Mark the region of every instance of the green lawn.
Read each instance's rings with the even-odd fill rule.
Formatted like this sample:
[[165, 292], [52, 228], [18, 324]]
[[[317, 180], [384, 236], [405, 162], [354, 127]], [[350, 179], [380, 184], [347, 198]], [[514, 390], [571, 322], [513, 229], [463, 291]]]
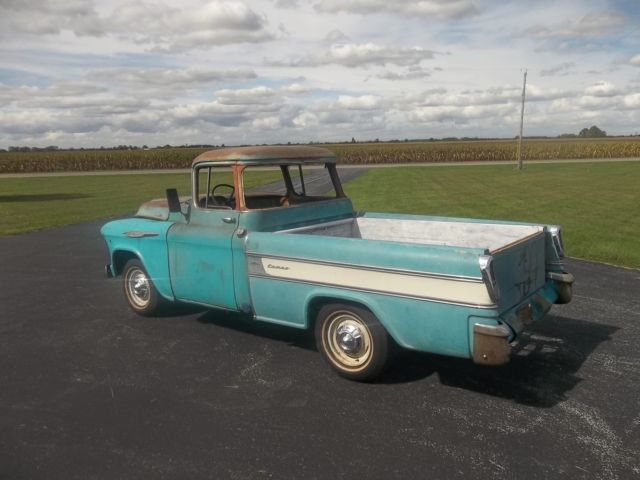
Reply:
[[[566, 248], [570, 256], [640, 268], [640, 163], [632, 162], [530, 165], [522, 173], [509, 166], [404, 167], [373, 169], [346, 185], [346, 191], [352, 198], [357, 209], [363, 210], [518, 220], [562, 225]], [[0, 235], [12, 234], [95, 219], [112, 217], [131, 213], [145, 200], [162, 197], [167, 187], [177, 187], [180, 194], [189, 194], [189, 178], [186, 174], [162, 174], [13, 178], [0, 178]]]
[[508, 165], [490, 166], [412, 167], [375, 169], [349, 183], [345, 189], [357, 209], [364, 210], [511, 220], [562, 225], [565, 246], [569, 256], [610, 263], [640, 269], [640, 163], [613, 162], [609, 163], [545, 164], [530, 165], [520, 172]]
[[13, 234], [96, 219], [112, 217], [129, 213], [136, 210], [141, 203], [152, 198], [163, 197], [166, 188], [177, 187], [180, 195], [189, 194], [189, 174], [178, 174], [120, 175], [96, 176], [62, 176], [22, 178], [0, 178], [0, 235]]

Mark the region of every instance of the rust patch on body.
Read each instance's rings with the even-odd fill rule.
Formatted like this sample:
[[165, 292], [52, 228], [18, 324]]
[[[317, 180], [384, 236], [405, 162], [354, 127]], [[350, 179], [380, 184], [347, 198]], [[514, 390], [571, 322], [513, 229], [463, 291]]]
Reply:
[[321, 161], [331, 163], [335, 163], [336, 159], [336, 155], [332, 152], [324, 148], [304, 146], [252, 146], [250, 147], [238, 147], [222, 148], [208, 151], [201, 154], [193, 161], [193, 165], [203, 162], [209, 161], [232, 162], [248, 162], [269, 163], [280, 160], [288, 160], [316, 162]]

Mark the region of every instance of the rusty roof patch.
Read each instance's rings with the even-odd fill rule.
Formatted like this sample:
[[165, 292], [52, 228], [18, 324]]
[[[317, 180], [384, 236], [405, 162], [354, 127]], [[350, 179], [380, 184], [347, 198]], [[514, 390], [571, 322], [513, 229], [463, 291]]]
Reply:
[[279, 160], [299, 160], [303, 162], [309, 161], [318, 162], [316, 161], [336, 162], [336, 155], [332, 152], [324, 148], [304, 146], [252, 146], [250, 147], [231, 147], [212, 150], [203, 153], [194, 160], [193, 164], [207, 161], [234, 162], [263, 162], [267, 163]]

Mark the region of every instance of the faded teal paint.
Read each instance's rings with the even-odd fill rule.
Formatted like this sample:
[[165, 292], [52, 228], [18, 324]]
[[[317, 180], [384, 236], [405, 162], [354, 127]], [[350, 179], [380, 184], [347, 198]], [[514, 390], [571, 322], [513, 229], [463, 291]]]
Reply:
[[240, 213], [239, 226], [251, 232], [270, 232], [278, 230], [293, 228], [335, 220], [353, 217], [353, 209], [351, 201], [345, 198], [336, 199], [299, 205], [287, 208], [281, 208], [247, 211]]
[[250, 294], [249, 279], [245, 252], [246, 248], [246, 236], [234, 234], [232, 238], [233, 272], [233, 277], [235, 289], [236, 302], [238, 310], [244, 313], [253, 314], [254, 311]]
[[[166, 233], [173, 223], [137, 218], [111, 221], [101, 228], [101, 233], [106, 240], [112, 262], [114, 263], [114, 253], [120, 251], [134, 253], [141, 260], [158, 291], [162, 296], [170, 300], [175, 300], [169, 278], [168, 259], [166, 241]], [[123, 234], [132, 231], [155, 232], [158, 236], [150, 236], [139, 238], [129, 238]], [[112, 272], [117, 275], [122, 272]]]
[[274, 234], [267, 232], [255, 232], [248, 234], [247, 251], [251, 253], [334, 262], [343, 264], [371, 266], [385, 268], [480, 278], [481, 274], [478, 262], [478, 256], [484, 253], [484, 249], [433, 245], [424, 245], [396, 242], [299, 234]]
[[252, 304], [257, 318], [264, 321], [268, 321], [300, 328], [307, 328], [307, 320], [304, 309], [304, 300], [307, 293], [312, 286], [304, 284], [271, 279], [250, 277], [249, 281]]
[[[189, 224], [174, 224], [167, 234], [167, 245], [169, 256], [169, 267], [173, 291], [176, 298], [183, 301], [188, 301], [236, 310], [237, 305], [235, 295], [233, 271], [232, 237], [236, 229], [238, 212], [231, 210], [205, 210], [196, 208], [192, 210]], [[227, 223], [222, 219], [231, 219], [233, 223]]]
[[[372, 311], [395, 341], [405, 348], [465, 358], [473, 357], [473, 326], [476, 322], [491, 325], [505, 323], [511, 326], [514, 340], [521, 326], [517, 317], [521, 305], [530, 305], [534, 322], [546, 314], [544, 303], [554, 304], [558, 297], [558, 284], [546, 278], [546, 271], [564, 271], [549, 232], [494, 253], [494, 266], [502, 296], [496, 307], [483, 308], [329, 285], [291, 281], [270, 277], [249, 277], [246, 253], [305, 260], [340, 266], [368, 267], [407, 273], [421, 273], [477, 279], [481, 277], [477, 256], [488, 253], [485, 249], [440, 245], [431, 245], [302, 234], [283, 234], [276, 231], [356, 217], [405, 220], [531, 225], [519, 222], [365, 212], [355, 213], [349, 198], [340, 198], [284, 208], [247, 211], [220, 209], [201, 209], [188, 202], [182, 204], [182, 213], [169, 213], [163, 200], [150, 201], [141, 208], [139, 215], [153, 218], [137, 218], [108, 222], [101, 231], [107, 243], [112, 261], [117, 252], [129, 252], [140, 258], [160, 294], [166, 298], [241, 311], [254, 315], [256, 319], [301, 328], [309, 328], [314, 319], [310, 317], [310, 306], [317, 300], [357, 303]], [[250, 148], [234, 150], [231, 154], [243, 157], [234, 163], [257, 163]], [[210, 152], [199, 160], [226, 162], [225, 152]], [[322, 157], [323, 151], [302, 148], [298, 152]], [[134, 231], [154, 235], [129, 238], [124, 233]], [[269, 156], [284, 151], [280, 147], [269, 150]], [[258, 163], [272, 160], [260, 157]]]
[[[425, 245], [312, 235], [272, 233], [274, 230], [351, 217], [350, 203], [337, 200], [315, 209], [310, 206], [238, 213], [230, 210], [191, 210], [189, 224], [137, 219], [122, 220], [108, 223], [102, 229], [112, 255], [116, 250], [131, 251], [140, 257], [161, 294], [173, 300], [168, 267], [171, 262], [175, 289], [179, 291], [177, 298], [213, 306], [219, 306], [254, 313], [257, 319], [306, 329], [313, 320], [308, 317], [309, 304], [315, 299], [324, 298], [361, 304], [373, 312], [396, 342], [406, 348], [466, 358], [472, 357], [474, 323], [496, 324], [500, 322], [511, 324], [520, 305], [532, 302], [535, 321], [542, 317], [542, 310], [531, 299], [540, 294], [551, 304], [557, 299], [557, 292], [553, 281], [547, 281], [516, 306], [510, 305], [514, 298], [519, 298], [517, 292], [505, 290], [498, 309], [483, 309], [348, 289], [267, 278], [248, 278], [245, 252], [335, 263], [473, 277], [480, 277], [477, 256], [484, 253], [484, 249]], [[519, 271], [513, 268], [521, 253], [517, 247], [496, 254], [496, 272], [502, 285], [516, 284]], [[548, 234], [526, 244], [528, 249], [536, 249], [536, 255], [547, 262], [558, 260]], [[145, 231], [158, 233], [157, 237], [129, 238], [121, 236], [126, 231]], [[177, 256], [170, 261], [166, 251], [165, 237], [168, 231], [171, 254]], [[237, 217], [237, 224], [223, 223], [222, 217]], [[431, 220], [438, 217], [398, 216], [404, 218]], [[387, 215], [366, 213], [368, 217], [395, 218]], [[235, 234], [239, 227], [249, 232], [239, 237]], [[176, 252], [180, 245], [185, 248], [180, 259]], [[251, 228], [262, 228], [268, 231], [256, 231]], [[184, 283], [178, 287], [182, 275]], [[180, 215], [171, 220], [182, 220]]]
[[[374, 293], [267, 278], [252, 278], [250, 280], [253, 303], [258, 319], [268, 321], [275, 319], [280, 323], [299, 328], [307, 328], [315, 319], [309, 318], [310, 304], [317, 298], [330, 299], [335, 302], [349, 302], [359, 304], [370, 310], [379, 320], [393, 339], [404, 348], [466, 358], [470, 358], [470, 352], [467, 328], [467, 319], [476, 309], [431, 302], [421, 300]], [[479, 312], [486, 314], [486, 309]]]
[[500, 292], [499, 309], [504, 311], [543, 286], [546, 280], [545, 275], [545, 235], [539, 236], [525, 243], [512, 246], [493, 255], [494, 261], [494, 270], [500, 285]]

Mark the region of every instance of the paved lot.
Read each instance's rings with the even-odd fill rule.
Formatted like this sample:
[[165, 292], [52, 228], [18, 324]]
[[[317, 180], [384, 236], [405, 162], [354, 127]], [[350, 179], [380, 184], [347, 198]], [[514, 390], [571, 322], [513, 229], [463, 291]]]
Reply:
[[256, 323], [234, 315], [211, 312], [193, 312], [148, 319], [135, 316], [126, 307], [117, 281], [102, 278], [106, 252], [98, 233], [99, 223], [83, 224], [0, 239], [0, 479], [279, 478], [528, 478], [640, 478], [640, 272], [575, 261], [568, 263], [577, 278], [574, 303], [553, 309], [553, 314], [527, 337], [510, 366], [494, 369], [480, 368], [466, 361], [409, 352], [400, 354], [381, 383], [359, 384], [340, 379], [325, 366], [305, 333]]

